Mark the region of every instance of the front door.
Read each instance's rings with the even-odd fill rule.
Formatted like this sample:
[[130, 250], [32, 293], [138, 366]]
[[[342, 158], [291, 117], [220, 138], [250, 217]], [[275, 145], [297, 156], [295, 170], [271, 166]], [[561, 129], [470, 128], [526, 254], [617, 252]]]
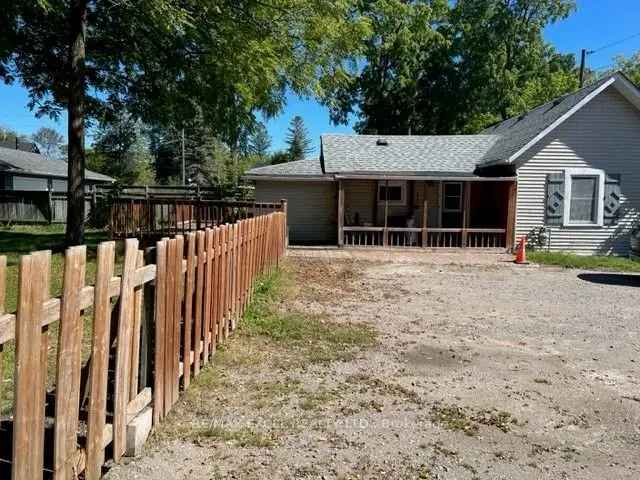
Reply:
[[441, 224], [443, 228], [461, 228], [463, 219], [462, 211], [463, 205], [463, 186], [462, 182], [443, 182], [441, 203], [442, 207], [441, 212]]

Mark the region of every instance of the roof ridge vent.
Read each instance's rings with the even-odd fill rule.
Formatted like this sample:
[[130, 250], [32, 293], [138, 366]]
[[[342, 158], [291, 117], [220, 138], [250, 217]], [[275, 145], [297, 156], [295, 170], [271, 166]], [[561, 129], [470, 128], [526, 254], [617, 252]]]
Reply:
[[376, 142], [376, 145], [379, 146], [386, 146], [388, 145], [388, 141], [386, 139], [382, 138], [378, 138]]

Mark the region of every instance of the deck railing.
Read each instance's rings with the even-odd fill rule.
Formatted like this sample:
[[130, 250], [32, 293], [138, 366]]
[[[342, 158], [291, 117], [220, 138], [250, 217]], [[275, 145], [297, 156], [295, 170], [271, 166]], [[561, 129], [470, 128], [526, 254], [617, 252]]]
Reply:
[[264, 202], [205, 200], [193, 198], [186, 199], [170, 198], [146, 198], [118, 197], [112, 200], [109, 224], [109, 230], [114, 238], [142, 237], [151, 237], [158, 238], [178, 234], [184, 235], [189, 232], [268, 214], [274, 212], [286, 212], [286, 201], [272, 203]]
[[344, 246], [349, 247], [407, 247], [430, 248], [506, 248], [506, 229], [460, 228], [407, 228], [347, 226], [343, 228], [344, 234]]

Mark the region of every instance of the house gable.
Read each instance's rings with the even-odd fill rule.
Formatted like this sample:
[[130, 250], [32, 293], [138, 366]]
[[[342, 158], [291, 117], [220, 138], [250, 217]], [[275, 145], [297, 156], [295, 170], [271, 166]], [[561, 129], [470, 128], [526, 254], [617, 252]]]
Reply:
[[516, 235], [525, 235], [533, 229], [545, 225], [547, 176], [564, 172], [570, 169], [593, 169], [602, 170], [609, 174], [620, 175], [621, 201], [621, 216], [616, 225], [587, 227], [547, 226], [550, 231], [550, 247], [555, 250], [566, 250], [581, 253], [617, 253], [624, 254], [628, 251], [629, 231], [640, 218], [640, 111], [630, 98], [614, 85], [610, 85], [525, 152], [516, 162], [518, 181]]

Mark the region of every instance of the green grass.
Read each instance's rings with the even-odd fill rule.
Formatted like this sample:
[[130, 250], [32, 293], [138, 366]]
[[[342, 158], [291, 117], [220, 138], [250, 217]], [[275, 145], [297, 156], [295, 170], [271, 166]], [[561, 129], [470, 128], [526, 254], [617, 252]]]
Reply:
[[287, 272], [281, 269], [259, 280], [256, 286], [255, 297], [246, 312], [240, 327], [241, 334], [253, 337], [261, 337], [299, 353], [295, 358], [300, 363], [317, 363], [350, 359], [359, 348], [375, 345], [376, 340], [376, 331], [368, 325], [357, 323], [337, 323], [329, 320], [327, 316], [308, 313], [280, 308], [280, 302], [284, 300], [291, 291], [292, 280]]
[[574, 268], [588, 270], [613, 271], [616, 272], [640, 272], [640, 261], [635, 261], [628, 258], [612, 256], [581, 256], [573, 254], [561, 252], [528, 252], [527, 255], [529, 261], [540, 264], [560, 266], [566, 268]]
[[[7, 294], [5, 310], [11, 312], [15, 311], [17, 301], [18, 269], [20, 257], [35, 251], [52, 250], [51, 269], [51, 296], [58, 296], [61, 292], [63, 276], [64, 226], [60, 225], [30, 226], [19, 226], [5, 227], [0, 229], [0, 255], [7, 256]], [[107, 233], [100, 230], [87, 230], [84, 241], [87, 245], [87, 261], [86, 280], [87, 284], [93, 284], [95, 277], [96, 250], [99, 243], [108, 239]]]

